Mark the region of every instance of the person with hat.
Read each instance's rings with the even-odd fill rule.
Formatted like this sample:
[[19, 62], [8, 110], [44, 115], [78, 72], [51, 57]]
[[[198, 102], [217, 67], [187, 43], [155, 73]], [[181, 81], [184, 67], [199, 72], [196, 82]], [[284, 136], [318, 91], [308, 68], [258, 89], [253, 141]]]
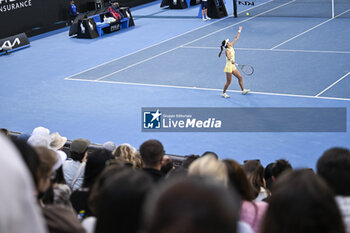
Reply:
[[33, 131], [31, 135], [27, 140], [28, 144], [34, 147], [43, 146], [41, 147], [49, 148], [50, 142], [51, 144], [50, 130], [44, 127], [40, 126], [41, 127], [36, 127]]
[[55, 151], [60, 150], [62, 150], [64, 146], [67, 141], [67, 138], [62, 136], [57, 132], [55, 132], [50, 135], [51, 139], [50, 148]]
[[103, 144], [103, 149], [110, 151], [112, 153], [114, 153], [117, 147], [116, 147], [115, 143], [111, 141], [108, 141]]
[[63, 148], [66, 142], [67, 142], [67, 138], [66, 137], [62, 137], [58, 132], [55, 132], [50, 135], [51, 139], [51, 144], [50, 142], [49, 148], [56, 152], [58, 159], [57, 163], [55, 164], [54, 169], [55, 170], [59, 169], [63, 164], [63, 162], [67, 159], [67, 155], [66, 154], [63, 150]]
[[90, 145], [90, 141], [86, 139], [79, 138], [74, 140], [73, 141], [70, 146], [70, 159], [63, 162], [63, 171], [65, 180], [67, 184], [73, 191], [81, 187], [82, 187], [83, 182], [84, 178], [84, 173], [85, 169], [88, 146]]

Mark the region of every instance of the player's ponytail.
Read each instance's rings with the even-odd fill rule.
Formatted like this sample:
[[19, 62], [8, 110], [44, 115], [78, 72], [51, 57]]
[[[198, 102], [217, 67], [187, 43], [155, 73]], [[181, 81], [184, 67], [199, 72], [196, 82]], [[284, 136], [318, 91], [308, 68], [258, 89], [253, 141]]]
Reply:
[[222, 41], [222, 43], [220, 47], [221, 49], [220, 54], [219, 52], [218, 57], [220, 57], [222, 53], [223, 49], [224, 45], [225, 47], [226, 41], [224, 41], [226, 40]]
[[218, 55], [218, 57], [220, 57], [222, 53], [223, 49], [223, 46], [220, 46], [221, 50]]

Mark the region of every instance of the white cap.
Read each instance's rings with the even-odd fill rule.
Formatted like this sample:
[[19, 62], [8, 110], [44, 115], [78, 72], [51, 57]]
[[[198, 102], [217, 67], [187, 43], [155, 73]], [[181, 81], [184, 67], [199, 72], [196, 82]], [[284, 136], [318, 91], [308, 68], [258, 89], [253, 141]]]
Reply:
[[46, 128], [40, 126], [40, 127], [35, 128], [32, 133], [32, 135], [36, 135], [39, 134], [37, 135], [41, 134], [40, 135], [44, 134], [46, 135], [50, 134], [50, 130]]
[[115, 143], [111, 141], [108, 141], [103, 144], [103, 148], [111, 152], [113, 152], [116, 148], [116, 147]]
[[37, 134], [30, 136], [27, 142], [30, 145], [34, 147], [35, 146], [42, 146], [46, 148], [49, 148], [51, 142], [51, 138], [49, 134], [45, 135], [46, 134]]

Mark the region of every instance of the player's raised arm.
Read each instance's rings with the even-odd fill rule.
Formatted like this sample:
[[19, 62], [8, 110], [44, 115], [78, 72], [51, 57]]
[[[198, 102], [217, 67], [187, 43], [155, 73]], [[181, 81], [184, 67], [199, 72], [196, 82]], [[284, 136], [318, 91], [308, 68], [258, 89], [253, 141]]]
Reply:
[[232, 47], [237, 41], [239, 37], [242, 30], [242, 26], [239, 26], [239, 29], [234, 40], [231, 44]]

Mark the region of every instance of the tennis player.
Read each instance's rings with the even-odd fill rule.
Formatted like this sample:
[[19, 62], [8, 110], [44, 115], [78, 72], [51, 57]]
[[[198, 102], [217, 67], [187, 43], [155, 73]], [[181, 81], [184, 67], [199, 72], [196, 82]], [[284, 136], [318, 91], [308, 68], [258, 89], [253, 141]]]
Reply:
[[243, 83], [243, 79], [241, 74], [235, 65], [235, 52], [233, 48], [234, 45], [237, 41], [240, 35], [242, 28], [242, 26], [240, 26], [237, 34], [234, 40], [235, 41], [230, 42], [229, 39], [223, 40], [221, 46], [221, 50], [218, 56], [220, 57], [222, 53], [223, 49], [223, 47], [225, 47], [226, 61], [226, 65], [224, 69], [224, 71], [226, 74], [226, 83], [223, 90], [222, 97], [227, 98], [231, 97], [226, 93], [226, 91], [230, 84], [232, 80], [232, 73], [237, 79], [242, 91], [242, 94], [246, 94], [251, 90], [249, 89], [244, 89]]

